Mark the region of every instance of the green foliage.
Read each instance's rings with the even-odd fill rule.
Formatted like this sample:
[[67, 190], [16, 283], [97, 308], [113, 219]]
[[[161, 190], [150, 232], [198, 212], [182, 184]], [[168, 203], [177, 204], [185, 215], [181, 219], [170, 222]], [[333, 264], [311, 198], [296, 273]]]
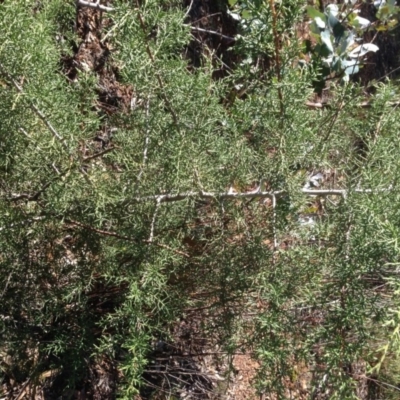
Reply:
[[313, 20], [310, 28], [313, 35], [318, 41], [315, 52], [321, 56], [324, 64], [330, 69], [330, 72], [334, 72], [338, 75], [344, 74], [344, 79], [348, 81], [350, 75], [355, 74], [359, 72], [359, 66], [364, 56], [371, 51], [376, 52], [379, 48], [371, 43], [362, 44], [358, 46], [354, 44], [359, 40], [358, 34], [367, 29], [372, 24], [368, 20], [359, 16], [354, 3], [345, 2], [341, 9], [335, 4], [329, 4], [323, 14], [309, 5], [307, 8], [307, 13]]
[[394, 28], [397, 24], [397, 7], [393, 1], [385, 2], [376, 1], [374, 4], [377, 9], [376, 17], [379, 20], [373, 24], [367, 19], [358, 15], [360, 12], [358, 1], [346, 1], [342, 5], [330, 4], [326, 7], [323, 13], [310, 6], [307, 7], [307, 15], [313, 19], [310, 28], [312, 35], [317, 42], [314, 52], [322, 58], [323, 65], [328, 68], [327, 74], [333, 73], [337, 76], [343, 76], [343, 80], [349, 82], [349, 76], [358, 73], [365, 57], [367, 53], [379, 51], [379, 47], [372, 43], [364, 43], [364, 33], [372, 28], [378, 31], [383, 31]]
[[[264, 57], [272, 57], [274, 52], [273, 23], [272, 15], [267, 1], [242, 0], [240, 1], [229, 2], [230, 8], [229, 14], [239, 23], [240, 31], [237, 36], [238, 42], [234, 48], [240, 55], [243, 60], [242, 65], [243, 67], [247, 66], [246, 74], [250, 74], [253, 69]], [[301, 17], [304, 7], [302, 3], [295, 0], [286, 0], [276, 4], [277, 12], [280, 16], [278, 23], [277, 29], [282, 36], [286, 38], [293, 37], [295, 34], [293, 22], [298, 21]], [[290, 50], [282, 53], [284, 64], [291, 62], [290, 57]]]
[[[316, 398], [322, 393], [333, 399], [356, 398], [358, 376], [350, 370], [361, 360], [369, 363], [368, 377], [397, 376], [388, 372], [399, 352], [398, 270], [399, 260], [399, 113], [396, 101], [399, 93], [397, 82], [376, 83], [366, 108], [363, 88], [352, 83], [330, 87], [329, 107], [314, 110], [305, 105], [313, 94], [312, 83], [321, 71], [297, 65], [301, 42], [296, 37], [296, 23], [302, 21], [303, 3], [293, 0], [275, 4], [276, 22], [272, 17], [271, 2], [230, 1], [220, 7], [239, 16], [237, 41], [217, 59], [214, 49], [203, 50], [201, 67], [189, 70], [185, 53], [194, 40], [179, 1], [147, 1], [137, 7], [123, 0], [112, 2], [113, 12], [103, 14], [99, 36], [86, 41], [74, 27], [75, 4], [59, 0], [6, 2], [0, 3], [0, 172], [0, 333], [3, 381], [40, 383], [40, 376], [50, 370], [58, 371], [54, 394], [66, 397], [89, 382], [90, 369], [101, 359], [116, 365], [119, 371], [118, 396], [129, 399], [142, 391], [156, 341], [173, 341], [176, 327], [195, 309], [209, 311], [199, 316], [202, 333], [229, 355], [243, 349], [253, 354], [260, 366], [256, 384], [258, 391], [289, 399], [288, 381], [295, 381], [299, 365], [309, 372], [308, 393]], [[353, 58], [351, 45], [361, 20], [349, 14], [343, 22], [332, 6], [323, 14], [309, 7], [321, 54], [338, 74], [358, 66], [364, 48]], [[214, 72], [227, 52], [235, 52], [237, 59], [223, 79], [215, 79]], [[97, 49], [84, 52], [89, 43], [107, 53], [95, 68], [88, 62]], [[185, 384], [179, 383], [167, 388], [176, 397]], [[310, 188], [331, 191], [310, 196]]]

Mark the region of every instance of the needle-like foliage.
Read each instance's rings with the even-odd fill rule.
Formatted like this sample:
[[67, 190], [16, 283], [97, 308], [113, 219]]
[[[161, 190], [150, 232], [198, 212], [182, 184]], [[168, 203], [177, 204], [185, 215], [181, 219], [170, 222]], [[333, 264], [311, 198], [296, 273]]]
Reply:
[[[82, 391], [105, 398], [162, 395], [224, 398], [223, 389], [234, 381], [229, 355], [243, 352], [258, 361], [254, 385], [259, 392], [284, 398], [367, 398], [365, 381], [378, 382], [385, 377], [388, 397], [396, 391], [394, 361], [399, 353], [398, 280], [400, 258], [399, 235], [399, 92], [396, 80], [375, 81], [367, 89], [354, 82], [330, 81], [325, 102], [315, 100], [314, 85], [322, 76], [316, 64], [300, 62], [304, 49], [297, 33], [304, 18], [304, 5], [295, 0], [279, 2], [221, 1], [214, 3], [222, 25], [199, 26], [200, 1], [114, 1], [107, 4], [53, 0], [2, 1], [0, 5], [0, 338], [1, 370], [4, 390], [74, 398]], [[168, 364], [165, 359], [188, 356], [195, 351], [215, 354], [207, 372], [182, 361]], [[108, 385], [97, 376], [100, 367], [107, 370]], [[244, 14], [237, 16], [234, 5]]]

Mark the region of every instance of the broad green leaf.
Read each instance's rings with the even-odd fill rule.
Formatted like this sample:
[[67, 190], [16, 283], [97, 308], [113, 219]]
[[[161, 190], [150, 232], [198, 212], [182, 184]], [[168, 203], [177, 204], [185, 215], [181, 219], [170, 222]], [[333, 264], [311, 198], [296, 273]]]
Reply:
[[342, 36], [346, 30], [345, 28], [337, 18], [333, 14], [329, 14], [328, 17], [328, 24], [332, 31], [336, 41], [339, 41]]
[[326, 20], [326, 16], [322, 13], [313, 7], [309, 6], [307, 6], [307, 12], [308, 16], [309, 16], [314, 19], [318, 17], [322, 19], [322, 20]]
[[345, 33], [339, 43], [338, 50], [338, 54], [344, 54], [347, 52], [354, 42], [355, 36], [353, 32], [348, 32], [346, 35]]
[[352, 26], [359, 29], [367, 29], [371, 24], [372, 23], [368, 20], [364, 18], [357, 16], [350, 21], [351, 26]]
[[321, 40], [324, 45], [325, 43], [325, 45], [330, 52], [332, 53], [334, 52], [332, 43], [331, 38], [330, 32], [327, 30], [323, 30], [325, 31], [321, 32]]
[[252, 18], [252, 15], [250, 11], [249, 10], [245, 10], [241, 13], [241, 17], [244, 19], [248, 19]]

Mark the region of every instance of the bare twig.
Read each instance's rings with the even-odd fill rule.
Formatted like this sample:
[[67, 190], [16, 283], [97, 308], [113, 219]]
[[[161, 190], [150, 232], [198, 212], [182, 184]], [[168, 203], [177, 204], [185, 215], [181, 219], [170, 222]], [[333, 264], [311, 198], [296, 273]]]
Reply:
[[94, 159], [98, 157], [100, 157], [107, 153], [108, 153], [116, 149], [117, 147], [116, 145], [105, 150], [83, 158], [83, 161], [88, 161]]
[[210, 18], [214, 16], [220, 15], [223, 13], [219, 12], [215, 12], [217, 13], [210, 14], [202, 17], [201, 18], [191, 22], [191, 24], [194, 24], [204, 19], [205, 18], [209, 19]]
[[137, 240], [133, 238], [118, 234], [118, 233], [110, 231], [104, 230], [99, 229], [75, 220], [68, 219], [64, 219], [65, 222], [69, 224], [84, 228], [85, 229], [104, 235], [118, 238], [124, 240], [134, 242], [138, 241]]
[[[80, 222], [75, 220], [67, 219], [63, 218], [60, 216], [55, 216], [55, 218], [61, 219], [68, 224], [80, 227], [105, 236], [108, 236], [131, 242], [139, 243], [140, 242], [153, 245], [157, 247], [165, 249], [186, 258], [190, 258], [189, 254], [185, 252], [171, 247], [165, 244], [157, 242], [153, 240], [140, 240], [130, 237], [119, 234], [115, 232], [106, 230], [102, 230]], [[0, 232], [5, 230], [12, 229], [39, 221], [46, 219], [46, 216], [40, 216], [36, 217], [33, 217], [23, 221], [0, 227]]]
[[[160, 201], [161, 203], [168, 202], [174, 202], [181, 201], [192, 198], [215, 199], [244, 199], [267, 198], [274, 199], [272, 197], [279, 198], [288, 193], [284, 190], [274, 191], [264, 191], [256, 190], [245, 192], [208, 192], [202, 190], [198, 191], [191, 191], [174, 194], [170, 193], [152, 195], [134, 198], [125, 202], [139, 202]], [[351, 190], [343, 189], [303, 189], [299, 190], [300, 194], [315, 196], [341, 196], [345, 198], [349, 192], [360, 193], [367, 193], [376, 194], [390, 191], [394, 189], [390, 186], [389, 188], [379, 189], [355, 189]]]
[[48, 182], [40, 189], [35, 193], [31, 195], [26, 193], [19, 194], [15, 194], [13, 195], [9, 198], [6, 200], [11, 201], [25, 200], [28, 201], [36, 201], [38, 200], [40, 195], [51, 185], [52, 181], [51, 181], [49, 182]]
[[150, 234], [149, 236], [148, 243], [149, 243], [153, 242], [154, 232], [155, 223], [158, 211], [160, 207], [161, 202], [158, 199], [156, 202], [156, 206], [154, 212], [151, 224]]
[[171, 369], [171, 371], [165, 370], [165, 371], [154, 369], [148, 369], [144, 371], [153, 374], [167, 374], [173, 376], [174, 371], [175, 372], [180, 375], [184, 375], [201, 376], [211, 378], [212, 378], [216, 375], [204, 373], [199, 371], [188, 372], [184, 372], [184, 371], [180, 369], [177, 371]]
[[273, 222], [272, 227], [273, 231], [274, 249], [274, 258], [276, 254], [275, 254], [278, 248], [278, 243], [276, 226], [277, 222], [276, 213], [276, 197], [274, 194], [272, 197], [273, 216]]
[[215, 31], [203, 29], [204, 28], [195, 27], [187, 25], [184, 26], [189, 26], [192, 31], [195, 31], [202, 32], [217, 36], [221, 37], [221, 38], [229, 40], [233, 42], [237, 40], [233, 37], [228, 36]]
[[194, 0], [191, 0], [190, 4], [184, 16], [184, 19], [189, 16], [189, 14], [193, 5]]
[[80, 222], [75, 220], [64, 219], [65, 222], [100, 234], [102, 235], [114, 237], [123, 240], [136, 243], [141, 242], [154, 245], [158, 247], [166, 249], [177, 254], [185, 257], [190, 258], [189, 254], [179, 250], [174, 249], [167, 245], [153, 241], [145, 240], [140, 240], [130, 237], [124, 236], [112, 231], [102, 230]]
[[7, 290], [9, 283], [14, 272], [13, 271], [12, 269], [11, 272], [8, 277], [7, 281], [0, 297], [1, 300], [4, 296]]
[[351, 246], [350, 242], [351, 236], [351, 231], [353, 227], [352, 224], [352, 216], [350, 216], [349, 221], [349, 225], [345, 235], [345, 260], [346, 262], [349, 261], [350, 257], [350, 250]]
[[190, 255], [187, 253], [173, 248], [169, 246], [162, 243], [156, 242], [157, 241], [149, 242], [148, 240], [144, 240], [143, 242], [149, 244], [155, 245], [156, 246], [167, 250], [184, 257], [186, 258], [190, 258]]
[[400, 390], [398, 386], [395, 386], [383, 381], [375, 379], [365, 375], [361, 375], [360, 378], [364, 378], [368, 380], [372, 381], [379, 385], [386, 386], [399, 392], [400, 392]]
[[52, 163], [51, 168], [52, 166], [53, 170], [58, 174], [56, 175], [61, 175], [61, 173], [55, 165], [55, 163]]
[[18, 128], [20, 132], [22, 132], [28, 139], [32, 139], [31, 138], [25, 129], [21, 127]]
[[[328, 102], [316, 102], [306, 101], [305, 105], [310, 108], [313, 109], [318, 109], [329, 108], [333, 106]], [[373, 102], [367, 100], [353, 106], [360, 108], [368, 108], [372, 106]], [[389, 106], [392, 107], [396, 107], [400, 106], [400, 101], [392, 101], [385, 103]]]
[[32, 382], [31, 378], [27, 378], [29, 379], [25, 382], [20, 391], [15, 399], [16, 400], [22, 400], [25, 396], [29, 390], [30, 385], [31, 387]]
[[104, 6], [100, 4], [100, 0], [97, 0], [95, 3], [83, 0], [77, 0], [76, 3], [78, 6], [82, 7], [86, 7], [91, 8], [104, 12], [113, 12], [114, 10], [114, 8], [106, 6]]

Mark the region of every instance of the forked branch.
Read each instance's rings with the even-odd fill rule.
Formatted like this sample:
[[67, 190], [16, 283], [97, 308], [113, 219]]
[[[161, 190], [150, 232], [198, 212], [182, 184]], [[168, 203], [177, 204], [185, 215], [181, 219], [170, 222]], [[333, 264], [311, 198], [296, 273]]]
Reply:
[[[162, 203], [167, 202], [174, 202], [181, 201], [192, 198], [213, 199], [258, 199], [268, 198], [273, 200], [274, 196], [277, 199], [289, 193], [283, 190], [275, 191], [264, 191], [256, 190], [245, 192], [209, 192], [201, 190], [199, 191], [189, 191], [175, 194], [169, 193], [137, 197], [127, 201], [124, 203], [137, 202], [137, 203], [154, 201]], [[381, 189], [355, 189], [351, 190], [343, 189], [301, 189], [298, 193], [311, 196], [341, 196], [346, 198], [349, 192], [360, 193], [371, 193], [371, 194], [391, 191], [392, 187]]]
[[100, 0], [95, 1], [97, 2], [93, 2], [82, 0], [77, 0], [76, 3], [78, 6], [82, 7], [86, 7], [91, 8], [104, 12], [110, 12], [114, 11], [114, 8], [106, 6], [100, 4]]

